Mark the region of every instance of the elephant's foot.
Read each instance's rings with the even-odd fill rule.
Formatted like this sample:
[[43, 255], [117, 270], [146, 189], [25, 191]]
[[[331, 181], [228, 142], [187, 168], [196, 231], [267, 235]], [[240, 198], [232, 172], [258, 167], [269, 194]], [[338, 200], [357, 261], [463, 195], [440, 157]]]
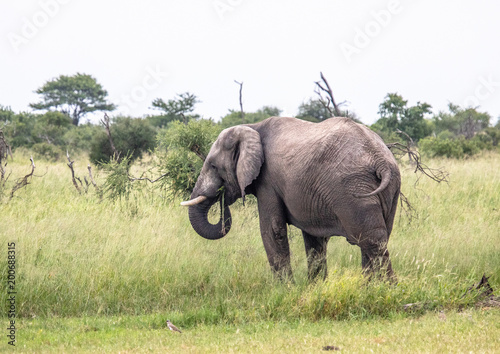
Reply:
[[308, 264], [308, 275], [309, 281], [313, 281], [317, 279], [326, 279], [327, 273], [327, 261], [326, 257], [327, 251], [327, 245], [329, 238], [321, 237], [315, 237], [303, 231], [303, 235], [304, 241]]
[[373, 256], [371, 257], [365, 253], [362, 254], [362, 265], [364, 274], [368, 276], [369, 280], [375, 279], [382, 280], [387, 280], [392, 283], [397, 284], [397, 278], [392, 268], [388, 250], [385, 250], [381, 255]]

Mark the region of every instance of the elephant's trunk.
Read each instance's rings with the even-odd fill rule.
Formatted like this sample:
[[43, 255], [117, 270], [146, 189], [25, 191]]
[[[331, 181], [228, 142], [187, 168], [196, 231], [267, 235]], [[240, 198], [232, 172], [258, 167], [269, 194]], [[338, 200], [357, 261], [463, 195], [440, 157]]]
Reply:
[[206, 239], [215, 240], [222, 238], [230, 231], [231, 225], [231, 213], [228, 205], [224, 203], [224, 207], [221, 197], [221, 215], [218, 224], [211, 224], [208, 220], [208, 213], [213, 204], [216, 202], [216, 199], [211, 200], [205, 200], [195, 205], [189, 206], [189, 220], [194, 230], [201, 236]]

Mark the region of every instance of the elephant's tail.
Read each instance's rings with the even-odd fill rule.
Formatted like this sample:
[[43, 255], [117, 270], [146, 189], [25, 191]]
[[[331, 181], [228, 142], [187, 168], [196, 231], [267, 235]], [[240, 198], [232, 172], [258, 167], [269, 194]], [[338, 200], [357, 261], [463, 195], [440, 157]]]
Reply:
[[390, 168], [384, 168], [378, 171], [377, 170], [377, 175], [381, 178], [381, 182], [378, 188], [371, 192], [366, 194], [354, 194], [355, 197], [361, 198], [373, 196], [378, 194], [385, 190], [389, 184], [391, 180], [392, 176], [392, 172]]

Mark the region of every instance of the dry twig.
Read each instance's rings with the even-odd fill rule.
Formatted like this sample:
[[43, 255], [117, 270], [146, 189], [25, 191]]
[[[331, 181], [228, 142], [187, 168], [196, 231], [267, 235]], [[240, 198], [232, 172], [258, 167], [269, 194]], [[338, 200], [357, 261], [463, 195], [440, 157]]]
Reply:
[[33, 157], [30, 157], [31, 165], [32, 168], [30, 173], [26, 175], [21, 179], [18, 179], [12, 189], [10, 195], [10, 199], [14, 198], [14, 193], [18, 190], [24, 187], [30, 183], [30, 180], [33, 176], [36, 167], [34, 162]]
[[147, 177], [142, 177], [144, 174], [140, 177], [138, 178], [133, 177], [129, 175], [128, 177], [130, 181], [140, 181], [145, 180], [151, 182], [149, 183], [154, 183], [167, 176], [169, 174], [167, 173], [164, 174], [153, 180]]
[[[416, 187], [422, 175], [424, 175], [439, 183], [444, 182], [448, 183], [448, 172], [441, 169], [433, 169], [422, 163], [420, 154], [414, 147], [414, 143], [410, 136], [404, 132], [398, 129], [397, 133], [405, 136], [407, 141], [406, 145], [398, 142], [387, 144], [387, 147], [395, 154], [408, 155], [410, 163], [416, 167], [414, 173], [421, 172], [417, 176], [414, 186]], [[415, 208], [411, 204], [406, 196], [400, 191], [400, 199], [399, 199], [401, 208], [400, 210], [405, 212], [410, 222], [418, 218]]]
[[68, 150], [66, 155], [68, 161], [67, 166], [70, 168], [72, 176], [72, 180], [73, 184], [78, 192], [81, 194], [81, 190], [76, 180], [78, 179], [81, 185], [83, 185], [82, 184], [81, 180], [77, 177], [75, 177], [75, 173], [73, 167], [73, 163], [75, 162], [71, 160], [69, 154]]
[[[397, 142], [395, 143], [386, 144], [388, 148], [395, 153], [407, 154], [409, 156], [410, 162], [415, 165], [415, 173], [420, 172], [424, 175], [439, 183], [444, 182], [448, 183], [448, 179], [449, 173], [441, 169], [435, 169], [429, 167], [421, 161], [421, 157], [419, 152], [411, 148], [410, 145], [405, 145]], [[422, 175], [418, 175], [415, 185], [417, 185]]]
[[10, 146], [5, 139], [4, 133], [3, 132], [1, 128], [0, 131], [0, 163], [2, 159], [7, 159], [8, 156], [10, 156], [12, 160], [13, 159], [12, 155], [12, 151]]
[[[330, 113], [333, 116], [340, 117], [341, 113], [339, 107], [336, 103], [333, 94], [333, 92], [328, 82], [321, 71], [320, 76], [323, 82], [323, 84], [318, 81], [314, 82], [317, 86], [315, 92], [320, 96], [320, 101], [323, 105]], [[326, 102], [322, 95], [322, 92], [327, 93]], [[333, 106], [333, 111], [330, 107], [330, 102]]]
[[89, 177], [92, 184], [98, 193], [100, 193], [100, 190], [94, 179], [92, 175], [91, 167], [89, 163], [88, 167]]
[[233, 81], [238, 84], [240, 86], [239, 91], [239, 101], [241, 114], [242, 124], [246, 123], [245, 122], [244, 117], [244, 113], [242, 99], [242, 92], [243, 82], [239, 82], [235, 80]]
[[[0, 187], [3, 187], [5, 184], [10, 175], [6, 177], [5, 176], [5, 168], [3, 167], [7, 166], [7, 161], [10, 150], [10, 146], [8, 145], [6, 141], [2, 130], [0, 128]], [[12, 158], [12, 154], [10, 153], [11, 158]], [[3, 160], [5, 160], [5, 165], [3, 161]]]
[[114, 155], [114, 159], [119, 162], [120, 160], [120, 155], [116, 148], [115, 147], [111, 134], [110, 127], [110, 121], [109, 117], [105, 112], [104, 117], [101, 121], [106, 131], [110, 145]]

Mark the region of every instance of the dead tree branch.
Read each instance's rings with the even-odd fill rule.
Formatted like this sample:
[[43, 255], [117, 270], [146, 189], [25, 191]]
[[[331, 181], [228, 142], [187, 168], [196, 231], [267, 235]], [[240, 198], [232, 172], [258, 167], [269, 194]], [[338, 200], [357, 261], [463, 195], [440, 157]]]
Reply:
[[24, 187], [29, 184], [30, 184], [30, 181], [33, 176], [36, 167], [32, 155], [30, 158], [32, 168], [30, 173], [26, 175], [21, 179], [18, 179], [12, 189], [10, 195], [10, 199], [14, 198], [14, 193], [18, 190]]
[[[420, 172], [417, 176], [414, 186], [416, 187], [422, 175], [424, 175], [439, 183], [444, 182], [448, 183], [448, 179], [449, 173], [441, 169], [434, 169], [429, 167], [421, 161], [421, 155], [415, 148], [415, 144], [409, 135], [398, 129], [396, 133], [403, 135], [407, 141], [406, 145], [398, 142], [386, 144], [387, 146], [395, 156], [399, 155], [403, 156], [408, 154], [409, 162], [416, 167], [415, 168], [414, 173]], [[400, 191], [400, 203], [401, 209], [407, 216], [410, 222], [417, 218], [415, 209], [411, 204], [406, 196]]]
[[[322, 80], [322, 84], [319, 80], [314, 83], [318, 86], [315, 91], [320, 97], [320, 101], [323, 105], [330, 113], [332, 116], [336, 116], [338, 117], [342, 116], [339, 107], [335, 101], [332, 90], [328, 82], [324, 76], [322, 72], [320, 72], [320, 76]], [[322, 92], [327, 93], [326, 101], [324, 97], [323, 97]], [[330, 106], [330, 102], [333, 106], [333, 111]]]
[[82, 188], [84, 188], [84, 192], [87, 193], [88, 191], [88, 187], [89, 189], [90, 184], [87, 179], [85, 175], [83, 178], [84, 178], [85, 186]]
[[112, 137], [110, 129], [110, 121], [109, 116], [105, 112], [104, 117], [101, 121], [101, 123], [104, 127], [109, 140], [112, 151], [113, 151], [114, 159], [119, 162], [120, 158], [120, 154], [119, 153], [115, 147]]
[[394, 143], [387, 144], [387, 147], [395, 154], [399, 153], [403, 155], [408, 155], [411, 162], [415, 165], [415, 169], [414, 173], [420, 172], [421, 173], [416, 180], [415, 185], [417, 185], [422, 175], [424, 175], [439, 183], [444, 182], [448, 183], [448, 179], [449, 173], [441, 169], [435, 169], [429, 167], [421, 161], [421, 157], [420, 153], [416, 150], [412, 149], [409, 145], [405, 145], [398, 142]]
[[8, 160], [7, 159], [8, 156], [10, 156], [12, 160], [13, 159], [12, 155], [12, 151], [10, 145], [6, 142], [4, 134], [1, 128], [0, 131], [0, 163], [2, 159]]
[[240, 108], [242, 123], [243, 125], [245, 122], [244, 117], [244, 113], [242, 99], [242, 92], [243, 82], [239, 82], [235, 80], [233, 81], [238, 84], [240, 86], [239, 91], [239, 100]]
[[[5, 184], [10, 175], [6, 177], [5, 176], [6, 171], [4, 167], [8, 166], [7, 165], [7, 160], [10, 152], [10, 155], [12, 160], [12, 155], [10, 150], [10, 146], [8, 145], [6, 141], [2, 130], [0, 128], [0, 188], [2, 188]], [[4, 165], [4, 161], [5, 159], [5, 163]]]
[[151, 183], [154, 183], [160, 180], [168, 175], [168, 173], [166, 173], [153, 180], [147, 177], [142, 177], [142, 176], [138, 178], [133, 177], [129, 175], [129, 180], [133, 182], [134, 181], [140, 181], [145, 180]]
[[99, 192], [100, 191], [98, 186], [95, 181], [92, 175], [91, 167], [89, 163], [88, 167], [89, 177], [92, 184], [96, 190], [97, 191]]
[[[75, 174], [73, 166], [74, 161], [71, 160], [69, 154], [68, 150], [66, 155], [68, 161], [67, 166], [70, 168], [72, 176], [72, 182], [79, 194], [81, 194], [81, 190], [76, 180], [78, 178], [75, 178]], [[81, 180], [79, 178], [80, 184], [82, 184]]]
[[405, 195], [400, 191], [399, 199], [400, 207], [400, 215], [403, 211], [404, 212], [408, 219], [408, 223], [410, 223], [414, 220], [418, 219], [418, 215], [416, 210]]

